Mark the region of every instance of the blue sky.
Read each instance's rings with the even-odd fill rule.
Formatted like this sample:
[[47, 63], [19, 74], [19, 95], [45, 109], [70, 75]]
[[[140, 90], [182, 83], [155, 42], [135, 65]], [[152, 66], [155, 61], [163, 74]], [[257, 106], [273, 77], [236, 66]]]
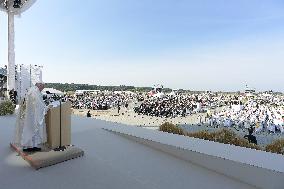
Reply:
[[[284, 79], [283, 75], [284, 65], [284, 2], [273, 0], [194, 0], [143, 0], [139, 1], [127, 0], [86, 0], [81, 2], [73, 0], [64, 1], [52, 0], [38, 0], [30, 9], [15, 19], [16, 35], [16, 64], [40, 64], [44, 66], [43, 77], [45, 82], [64, 82], [85, 83], [103, 85], [120, 85], [151, 86], [155, 84], [162, 84], [167, 87], [197, 90], [242, 90], [246, 84], [261, 90], [272, 90], [284, 91]], [[0, 65], [7, 64], [7, 16], [1, 11], [0, 18]]]

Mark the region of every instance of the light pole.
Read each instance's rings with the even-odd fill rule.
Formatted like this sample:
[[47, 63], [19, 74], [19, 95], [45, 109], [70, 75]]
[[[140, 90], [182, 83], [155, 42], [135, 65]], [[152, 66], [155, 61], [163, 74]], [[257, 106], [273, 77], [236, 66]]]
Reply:
[[12, 90], [12, 89], [16, 90], [15, 83], [15, 47], [14, 43], [15, 39], [14, 20], [14, 15], [19, 15], [28, 9], [34, 4], [36, 0], [0, 0], [0, 9], [8, 14], [8, 58], [7, 79], [7, 87], [8, 91]]

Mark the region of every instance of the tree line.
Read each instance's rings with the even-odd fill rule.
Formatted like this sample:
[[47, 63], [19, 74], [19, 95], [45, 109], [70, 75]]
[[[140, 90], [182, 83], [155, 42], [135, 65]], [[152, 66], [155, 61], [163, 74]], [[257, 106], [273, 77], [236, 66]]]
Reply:
[[[48, 88], [53, 88], [64, 92], [68, 92], [73, 91], [73, 92], [77, 90], [97, 90], [106, 91], [104, 90], [111, 91], [123, 91], [142, 92], [147, 92], [151, 90], [153, 88], [149, 87], [139, 87], [122, 85], [118, 86], [106, 86], [96, 85], [82, 84], [78, 84], [70, 83], [72, 84], [66, 83], [45, 83], [45, 87]], [[163, 91], [165, 92], [169, 92], [172, 90], [169, 88], [164, 88]]]

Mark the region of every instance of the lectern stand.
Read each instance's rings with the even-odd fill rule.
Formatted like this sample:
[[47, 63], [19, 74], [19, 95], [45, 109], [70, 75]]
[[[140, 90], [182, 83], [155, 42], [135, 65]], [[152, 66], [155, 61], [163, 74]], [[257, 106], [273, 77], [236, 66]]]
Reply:
[[80, 157], [84, 155], [84, 151], [77, 147], [71, 145], [71, 105], [70, 101], [65, 103], [59, 103], [59, 105], [50, 109], [47, 113], [46, 117], [45, 117], [47, 133], [47, 145], [42, 148], [42, 151], [30, 153], [23, 152], [21, 147], [11, 143], [10, 146], [24, 159], [30, 164], [33, 168], [38, 169], [53, 165], [59, 163], [76, 158]]
[[66, 150], [66, 146], [62, 146], [62, 103], [60, 100], [60, 130], [59, 128], [60, 132], [60, 143], [59, 147], [54, 149], [54, 151], [62, 151]]
[[71, 143], [71, 104], [70, 102], [62, 103], [60, 102], [58, 106], [52, 108], [47, 112], [46, 119], [47, 139], [47, 144], [49, 148], [56, 150], [64, 150], [64, 146], [69, 146]]

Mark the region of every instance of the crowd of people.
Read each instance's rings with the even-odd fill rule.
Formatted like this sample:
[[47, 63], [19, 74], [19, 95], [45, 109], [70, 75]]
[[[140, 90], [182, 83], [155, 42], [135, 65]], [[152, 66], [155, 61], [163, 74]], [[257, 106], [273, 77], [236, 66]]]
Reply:
[[220, 93], [213, 93], [207, 92], [205, 93], [183, 94], [177, 94], [171, 93], [158, 96], [154, 96], [146, 98], [139, 106], [135, 108], [135, 112], [139, 114], [147, 115], [152, 116], [172, 118], [181, 116], [184, 117], [191, 114], [199, 112], [206, 112], [207, 110], [214, 109], [218, 107], [229, 105], [231, 101], [235, 101], [237, 99], [234, 97], [229, 98], [225, 95]]
[[266, 94], [260, 94], [248, 99], [240, 99], [238, 100], [244, 102], [239, 104], [234, 104], [224, 109], [220, 112], [213, 113], [210, 117], [209, 124], [213, 126], [216, 125], [220, 125], [226, 127], [247, 128], [253, 127], [256, 132], [267, 131], [272, 133], [279, 132], [284, 133], [284, 97], [280, 95]]
[[189, 114], [194, 113], [192, 112], [202, 111], [202, 108], [205, 108], [212, 105], [212, 106], [216, 104], [216, 101], [212, 98], [210, 98], [210, 95], [201, 94], [197, 95], [187, 95], [183, 94], [177, 95], [168, 94], [158, 97], [149, 97], [147, 98], [137, 107], [134, 110], [136, 113], [150, 116], [163, 117], [168, 117], [166, 118], [173, 117], [182, 116], [184, 117]]
[[[180, 117], [184, 117], [199, 112], [207, 113], [205, 122], [212, 126], [218, 126], [242, 128], [247, 129], [253, 127], [256, 132], [260, 132], [266, 130], [273, 133], [279, 131], [284, 133], [284, 96], [273, 94], [259, 94], [249, 97], [244, 95], [238, 94], [233, 95], [229, 94], [204, 92], [205, 93], [187, 93], [177, 94], [171, 93], [158, 96], [149, 96], [147, 93], [141, 94], [121, 92], [100, 92], [96, 94], [70, 95], [65, 95], [63, 99], [71, 101], [73, 109], [106, 110], [113, 108], [128, 107], [129, 103], [137, 104], [134, 108], [134, 112], [141, 115], [169, 118]], [[221, 111], [216, 110], [217, 107], [223, 107]]]
[[112, 108], [116, 108], [121, 106], [125, 106], [127, 107], [129, 103], [133, 101], [136, 97], [136, 95], [132, 93], [128, 93], [122, 92], [118, 93], [114, 92], [102, 92], [95, 94], [91, 94], [87, 93], [80, 95], [65, 95], [64, 99], [70, 101], [72, 104], [72, 108], [77, 109], [81, 109], [102, 110], [107, 110]]

